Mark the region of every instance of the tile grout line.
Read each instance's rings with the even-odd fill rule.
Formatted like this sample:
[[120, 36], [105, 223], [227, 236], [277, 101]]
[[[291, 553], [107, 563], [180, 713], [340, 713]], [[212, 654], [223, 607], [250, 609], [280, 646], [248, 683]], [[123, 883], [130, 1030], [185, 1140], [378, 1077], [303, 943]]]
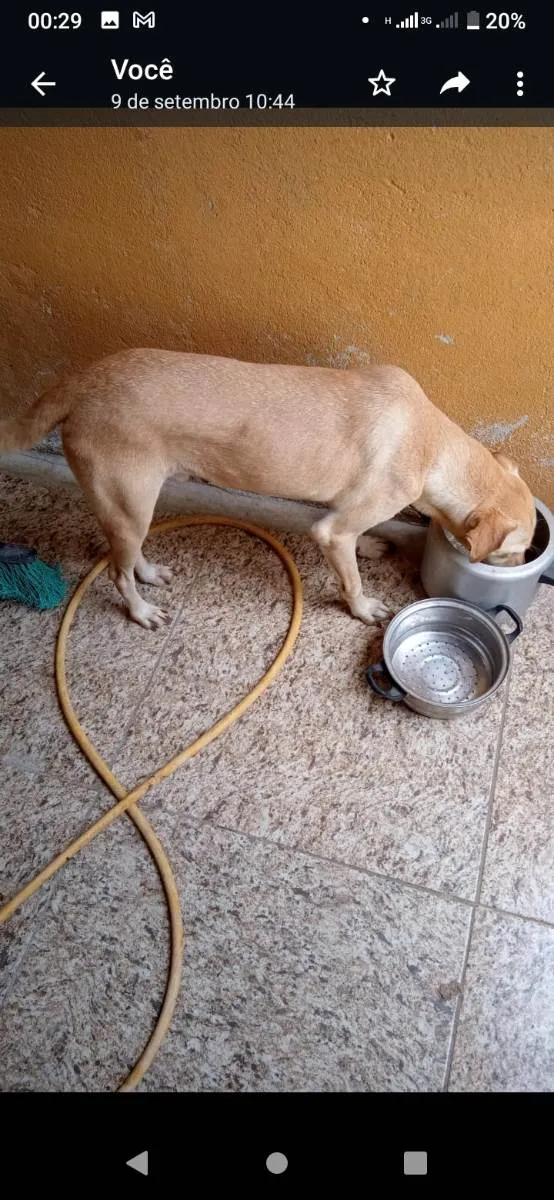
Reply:
[[480, 902], [475, 906], [484, 911], [489, 912], [497, 915], [538, 925], [544, 928], [550, 929], [554, 929], [554, 921], [550, 921], [545, 918], [534, 916], [524, 913], [520, 913], [490, 904]]
[[[196, 829], [206, 826], [244, 838], [255, 843], [260, 843], [283, 853], [301, 856], [380, 881], [386, 882], [402, 888], [406, 888], [447, 902], [461, 905], [467, 908], [478, 908], [517, 920], [538, 924], [547, 928], [554, 928], [554, 922], [525, 913], [500, 908], [491, 904], [486, 904], [440, 888], [435, 888], [398, 876], [380, 871], [341, 859], [337, 859], [300, 846], [284, 845], [263, 834], [255, 834], [233, 826], [229, 826], [204, 818], [195, 818], [189, 816], [180, 818], [179, 827], [183, 828], [187, 826]], [[156, 814], [151, 812], [149, 819], [154, 823]]]
[[[33, 946], [35, 934], [41, 929], [62, 878], [50, 880], [45, 889], [44, 901], [38, 908], [31, 923], [27, 936], [23, 939], [20, 953], [10, 972], [8, 980], [0, 992], [0, 1006], [8, 1001], [14, 987], [28, 951]], [[183, 612], [186, 598], [184, 595], [168, 630], [144, 688], [133, 707], [122, 736], [110, 754], [111, 760], [119, 754], [129, 737], [133, 721], [145, 700], [163, 659], [165, 652], [170, 644]], [[90, 768], [93, 774], [92, 786], [95, 799], [106, 793], [105, 785]], [[194, 582], [198, 577], [201, 567], [200, 563], [190, 582]], [[91, 815], [93, 806], [91, 797], [91, 803], [84, 812]], [[75, 582], [76, 587], [81, 577], [80, 573]]]
[[121, 752], [129, 738], [133, 723], [148, 694], [156, 674], [165, 654], [166, 650], [172, 639], [186, 601], [183, 597], [173, 620], [168, 628], [167, 635], [156, 658], [145, 684], [132, 708], [120, 738], [113, 748], [109, 752], [112, 763]]
[[189, 823], [198, 826], [202, 824], [211, 825], [224, 831], [240, 835], [250, 840], [270, 846], [284, 853], [293, 853], [313, 859], [318, 862], [327, 863], [340, 869], [354, 872], [380, 881], [384, 881], [419, 892], [440, 899], [470, 907], [474, 907], [474, 901], [450, 892], [435, 888], [393, 875], [381, 872], [373, 868], [365, 867], [300, 847], [284, 845], [269, 838], [265, 835], [258, 835], [243, 831], [229, 826], [213, 823], [205, 819], [195, 822], [189, 818]]
[[[117, 758], [129, 738], [133, 722], [138, 712], [146, 699], [154, 679], [157, 673], [167, 649], [170, 644], [181, 617], [185, 603], [185, 596], [183, 596], [173, 619], [167, 629], [167, 634], [161, 646], [144, 686], [132, 708], [120, 738], [114, 747], [109, 752], [111, 762]], [[198, 567], [191, 580], [193, 584], [198, 576]], [[105, 785], [99, 780], [101, 790], [106, 791]]]
[[477, 909], [480, 905], [480, 898], [485, 868], [489, 837], [494, 805], [499, 766], [509, 702], [513, 665], [512, 663], [506, 687], [506, 691], [498, 735], [490, 787], [480, 860], [474, 899], [472, 904], [465, 949], [459, 983], [460, 989], [455, 1010], [442, 1088], [441, 1092], [448, 1093], [458, 1030], [460, 1022], [465, 984]]
[[[11, 970], [5, 985], [0, 991], [0, 1007], [7, 1003], [13, 991], [28, 952], [33, 945], [35, 936], [42, 927], [61, 882], [61, 877], [54, 877], [45, 887], [44, 901], [38, 908], [31, 922], [27, 936], [23, 938], [20, 952]], [[112, 762], [120, 754], [130, 735], [133, 721], [147, 698], [153, 682], [182, 617], [186, 601], [184, 594], [169, 627], [165, 638], [139, 697], [133, 706], [122, 735], [110, 754]], [[91, 766], [93, 777], [92, 785], [95, 799], [106, 793], [106, 785], [97, 777]], [[188, 584], [187, 589], [196, 581], [205, 565], [200, 560]], [[86, 810], [87, 814], [92, 813], [92, 799]], [[81, 575], [74, 581], [77, 587]]]
[[34, 917], [30, 923], [27, 934], [23, 937], [17, 958], [12, 966], [5, 984], [0, 989], [0, 1009], [9, 1001], [15, 981], [23, 964], [29, 948], [32, 944], [36, 931], [42, 924], [42, 920], [36, 918], [41, 918], [43, 908], [47, 907], [49, 899], [49, 890], [47, 888], [42, 907], [39, 905]]
[[[0, 1007], [8, 1002], [13, 991], [28, 952], [32, 946], [36, 935], [42, 927], [53, 900], [61, 883], [61, 874], [48, 882], [45, 888], [44, 902], [38, 907], [31, 921], [27, 936], [23, 938], [20, 952], [11, 970], [5, 985], [0, 991]], [[140, 697], [132, 708], [131, 715], [120, 739], [110, 756], [112, 758], [119, 754], [129, 737], [133, 720], [144, 701], [181, 617], [185, 602], [185, 597], [183, 597], [168, 631]], [[97, 777], [91, 766], [94, 799], [106, 793], [106, 785]], [[93, 802], [91, 796], [91, 801], [86, 810], [87, 815], [92, 813]], [[193, 578], [197, 579], [198, 569]]]
[[[162, 662], [167, 649], [171, 642], [182, 617], [187, 597], [184, 594], [174, 618], [169, 627], [167, 636], [164, 641], [144, 688], [132, 709], [131, 714], [127, 722], [121, 738], [111, 753], [111, 760], [115, 761], [129, 739], [133, 722], [148, 696], [151, 688]], [[201, 568], [200, 562], [187, 586], [187, 589], [197, 581]]]
[[[32, 945], [36, 934], [42, 927], [61, 880], [59, 871], [53, 878], [47, 881], [39, 891], [38, 895], [43, 894], [43, 901], [38, 907], [31, 921], [27, 935], [23, 939], [20, 954], [13, 966], [6, 984], [0, 991], [0, 1006], [8, 1001], [28, 951]], [[90, 803], [82, 808], [86, 829], [93, 814], [93, 800], [100, 797], [105, 788], [94, 772], [91, 789], [92, 793]], [[22, 883], [17, 888], [18, 892], [26, 884]], [[21, 912], [23, 907], [15, 911]], [[35, 876], [39, 871], [34, 871]]]

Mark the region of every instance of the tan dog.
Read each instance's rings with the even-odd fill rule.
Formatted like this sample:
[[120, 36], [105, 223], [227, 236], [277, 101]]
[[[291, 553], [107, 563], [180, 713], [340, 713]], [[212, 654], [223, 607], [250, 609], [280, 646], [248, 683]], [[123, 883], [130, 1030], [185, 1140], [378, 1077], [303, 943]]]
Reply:
[[535, 508], [531, 493], [508, 458], [494, 454], [459, 428], [429, 401], [416, 381], [399, 367], [376, 366], [361, 370], [254, 364], [226, 358], [139, 348], [107, 357], [43, 395], [21, 419], [0, 421], [0, 451], [32, 446], [61, 421], [65, 455], [104, 531], [111, 548], [110, 576], [125, 600], [131, 618], [147, 628], [157, 628], [166, 618], [163, 612], [140, 597], [134, 580], [159, 585], [172, 578], [169, 569], [149, 563], [141, 552], [161, 486], [168, 475], [184, 470], [224, 487], [324, 503], [332, 510], [313, 526], [312, 533], [341, 582], [343, 597], [353, 614], [369, 624], [388, 615], [382, 601], [363, 595], [356, 555], [358, 537], [410, 504], [439, 521], [468, 546], [473, 561], [521, 562], [535, 530]]

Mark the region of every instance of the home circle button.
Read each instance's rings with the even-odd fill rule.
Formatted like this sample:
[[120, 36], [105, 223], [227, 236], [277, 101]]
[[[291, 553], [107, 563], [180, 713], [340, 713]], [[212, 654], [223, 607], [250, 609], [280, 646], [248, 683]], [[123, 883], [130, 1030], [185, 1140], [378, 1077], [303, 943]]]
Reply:
[[270, 1173], [278, 1175], [286, 1171], [288, 1164], [288, 1160], [285, 1155], [279, 1152], [273, 1152], [266, 1158], [266, 1167]]

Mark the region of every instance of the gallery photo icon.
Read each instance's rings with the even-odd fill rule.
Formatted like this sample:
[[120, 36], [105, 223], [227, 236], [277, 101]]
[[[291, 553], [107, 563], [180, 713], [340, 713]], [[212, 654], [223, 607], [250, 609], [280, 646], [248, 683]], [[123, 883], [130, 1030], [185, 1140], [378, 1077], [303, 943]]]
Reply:
[[101, 12], [101, 29], [118, 29], [120, 17], [119, 11], [105, 10]]
[[404, 1175], [427, 1175], [427, 1152], [423, 1151], [406, 1151], [404, 1154]]

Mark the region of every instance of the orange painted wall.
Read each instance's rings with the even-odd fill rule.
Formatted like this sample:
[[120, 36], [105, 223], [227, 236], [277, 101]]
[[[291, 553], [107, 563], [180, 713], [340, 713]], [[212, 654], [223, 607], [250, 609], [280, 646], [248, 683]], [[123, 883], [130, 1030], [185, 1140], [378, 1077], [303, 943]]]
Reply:
[[2, 129], [0, 135], [3, 170], [0, 194], [0, 407], [11, 412], [67, 371], [122, 346], [147, 345], [211, 352], [261, 360], [348, 365], [380, 360], [399, 363], [415, 375], [432, 399], [469, 430], [513, 453], [537, 495], [554, 504], [553, 347], [553, 132], [548, 129]]

